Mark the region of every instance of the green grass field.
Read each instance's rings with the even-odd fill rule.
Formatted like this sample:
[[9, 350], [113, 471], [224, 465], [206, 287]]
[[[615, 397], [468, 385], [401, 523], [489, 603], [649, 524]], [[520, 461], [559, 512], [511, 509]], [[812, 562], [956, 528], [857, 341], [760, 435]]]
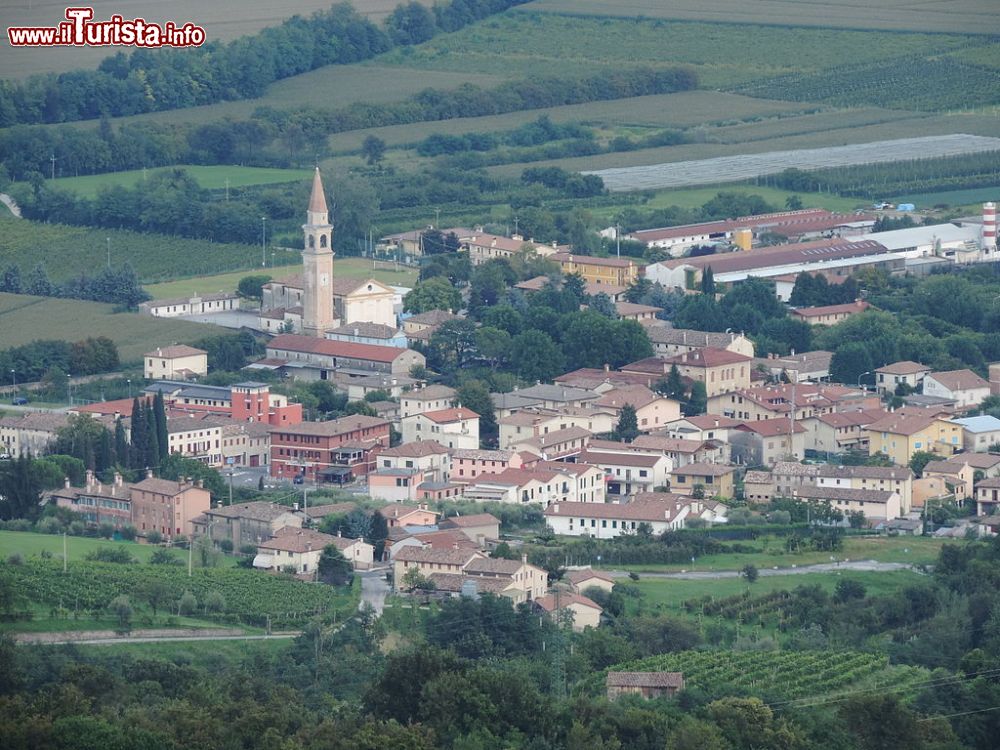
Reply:
[[136, 313], [113, 313], [113, 305], [93, 302], [38, 297], [0, 293], [0, 345], [4, 348], [18, 346], [40, 338], [76, 341], [92, 336], [107, 336], [117, 344], [122, 362], [126, 363], [136, 361], [153, 346], [177, 343], [191, 343], [204, 337], [227, 332], [216, 326], [140, 315]]
[[840, 561], [871, 561], [914, 564], [934, 564], [944, 543], [939, 539], [919, 537], [846, 537], [842, 549], [832, 555], [827, 552], [808, 551], [793, 553], [785, 552], [783, 540], [779, 538], [770, 538], [750, 543], [760, 551], [753, 553], [737, 553], [707, 556], [696, 560], [695, 564], [615, 566], [623, 569], [641, 572], [676, 572], [681, 570], [706, 571], [726, 571], [739, 570], [749, 564], [762, 568], [790, 568], [831, 562], [831, 556]]
[[[149, 285], [143, 287], [156, 299], [162, 299], [222, 291], [235, 291], [239, 280], [248, 275], [259, 273], [261, 269], [250, 269], [244, 271], [183, 279]], [[335, 275], [350, 278], [358, 278], [371, 277], [391, 285], [412, 287], [417, 279], [417, 270], [402, 268], [398, 271], [388, 268], [377, 268], [373, 270], [371, 261], [360, 258], [341, 258], [334, 261]], [[264, 269], [262, 272], [277, 279], [302, 272], [301, 262]]]
[[938, 205], [947, 205], [951, 207], [968, 206], [973, 213], [978, 213], [983, 202], [1000, 200], [1000, 185], [989, 188], [981, 188], [895, 196], [891, 199], [894, 203], [907, 202], [914, 203], [918, 209], [928, 208]]
[[[991, 0], [956, 0], [924, 2], [920, 0], [889, 0], [879, 3], [859, 4], [850, 0], [831, 0], [821, 3], [801, 2], [797, 0], [761, 0], [750, 4], [736, 0], [675, 0], [669, 3], [656, 0], [537, 0], [521, 8], [522, 12], [544, 12], [579, 15], [641, 17], [740, 24], [772, 24], [778, 26], [794, 26], [985, 34], [1000, 33], [1000, 21]], [[746, 43], [753, 44], [753, 37], [747, 34]]]
[[[45, 550], [55, 557], [61, 557], [63, 553], [63, 536], [57, 535], [0, 530], [0, 558], [6, 559], [11, 554], [17, 553], [26, 558], [38, 556]], [[140, 562], [147, 562], [158, 546], [126, 541], [116, 541], [86, 537], [66, 536], [66, 546], [68, 561], [84, 560], [88, 553], [107, 547], [125, 549]], [[237, 557], [223, 555], [219, 557], [219, 565], [223, 567], [235, 567]], [[182, 550], [172, 550], [173, 554], [186, 563], [187, 553]]]
[[110, 237], [111, 263], [116, 267], [128, 261], [145, 283], [175, 278], [180, 275], [217, 273], [255, 267], [260, 261], [260, 246], [209, 242], [164, 235], [43, 223], [14, 218], [4, 208], [0, 213], [0, 268], [16, 263], [25, 275], [41, 262], [52, 281], [61, 281], [85, 271], [92, 271], [106, 265]]
[[[908, 571], [870, 572], [844, 571], [840, 573], [813, 573], [793, 575], [763, 576], [751, 585], [741, 578], [709, 579], [705, 580], [640, 578], [635, 584], [643, 594], [643, 606], [647, 608], [661, 608], [675, 614], [686, 613], [682, 605], [686, 601], [703, 597], [724, 598], [745, 592], [749, 589], [752, 595], [760, 595], [779, 590], [790, 590], [803, 585], [819, 585], [831, 593], [839, 580], [846, 579], [862, 582], [869, 594], [878, 595], [891, 593], [900, 587], [925, 579], [920, 573]], [[630, 608], [635, 609], [634, 599], [627, 599]], [[696, 563], [695, 570], [700, 569]]]
[[[312, 176], [310, 170], [230, 166], [178, 165], [170, 169], [179, 168], [184, 169], [204, 189], [224, 189], [228, 180], [230, 189], [255, 185], [277, 184], [307, 180]], [[132, 188], [154, 174], [159, 170], [133, 170], [129, 171], [86, 176], [58, 178], [52, 183], [55, 187], [73, 191], [85, 198], [95, 198], [100, 187], [120, 185]]]

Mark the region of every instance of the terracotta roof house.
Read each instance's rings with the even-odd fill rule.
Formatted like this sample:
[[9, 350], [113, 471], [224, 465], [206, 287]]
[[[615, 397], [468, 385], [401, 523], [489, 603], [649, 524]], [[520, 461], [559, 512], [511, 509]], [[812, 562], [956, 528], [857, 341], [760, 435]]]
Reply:
[[603, 608], [595, 602], [587, 597], [577, 593], [566, 591], [557, 593], [550, 593], [535, 600], [535, 604], [538, 608], [551, 616], [561, 612], [568, 613], [572, 618], [572, 629], [578, 633], [589, 627], [595, 628], [599, 626]]
[[608, 592], [612, 590], [616, 580], [609, 574], [603, 571], [598, 571], [588, 567], [583, 569], [569, 571], [564, 577], [571, 585], [576, 593], [582, 593], [587, 589], [593, 587], [599, 588]]
[[977, 406], [990, 395], [990, 383], [970, 370], [963, 369], [951, 371], [930, 373], [924, 376], [923, 385], [923, 395], [953, 399], [959, 407], [968, 407]]
[[852, 303], [813, 307], [802, 307], [791, 310], [792, 317], [805, 321], [811, 325], [833, 325], [865, 311], [872, 306], [864, 300], [858, 300]]
[[640, 695], [645, 698], [671, 697], [684, 688], [684, 682], [683, 673], [677, 672], [608, 672], [606, 679], [607, 699], [613, 700], [623, 695]]

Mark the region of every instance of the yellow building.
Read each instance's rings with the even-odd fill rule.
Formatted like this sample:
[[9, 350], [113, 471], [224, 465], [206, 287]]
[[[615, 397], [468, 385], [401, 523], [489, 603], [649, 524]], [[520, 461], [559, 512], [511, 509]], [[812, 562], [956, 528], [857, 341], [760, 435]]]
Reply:
[[942, 418], [911, 415], [890, 414], [890, 415], [868, 426], [869, 444], [869, 455], [884, 455], [897, 465], [904, 466], [908, 464], [913, 454], [919, 451], [925, 451], [950, 456], [962, 449], [963, 431], [961, 426]]
[[568, 274], [574, 273], [579, 275], [586, 281], [598, 285], [606, 285], [629, 286], [639, 279], [644, 267], [635, 260], [630, 258], [620, 258], [587, 256], [568, 253], [556, 253], [549, 258], [558, 263], [563, 273]]
[[174, 345], [161, 348], [148, 352], [144, 356], [144, 378], [152, 380], [160, 379], [177, 380], [186, 380], [207, 374], [207, 351], [184, 345]]

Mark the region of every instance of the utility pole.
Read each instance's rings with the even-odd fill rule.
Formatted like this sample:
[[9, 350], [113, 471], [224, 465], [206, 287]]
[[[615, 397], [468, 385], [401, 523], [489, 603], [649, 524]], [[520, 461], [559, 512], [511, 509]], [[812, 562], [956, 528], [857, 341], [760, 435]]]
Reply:
[[57, 159], [54, 154], [50, 157], [51, 167], [51, 179], [55, 180], [55, 163]]
[[107, 246], [107, 266], [109, 270], [111, 267], [111, 256], [110, 237], [106, 238]]
[[225, 183], [225, 201], [228, 202], [229, 200], [229, 190], [230, 182], [229, 178], [226, 178]]
[[620, 223], [616, 223], [615, 228], [616, 243], [617, 257], [620, 258], [620, 232], [621, 230]]
[[261, 219], [262, 225], [262, 268], [266, 268], [266, 217], [262, 215]]
[[188, 541], [188, 553], [189, 551], [188, 560], [188, 576], [192, 578], [193, 572], [193, 545], [190, 539]]
[[67, 571], [67, 535], [65, 531], [63, 533], [63, 572], [66, 573]]

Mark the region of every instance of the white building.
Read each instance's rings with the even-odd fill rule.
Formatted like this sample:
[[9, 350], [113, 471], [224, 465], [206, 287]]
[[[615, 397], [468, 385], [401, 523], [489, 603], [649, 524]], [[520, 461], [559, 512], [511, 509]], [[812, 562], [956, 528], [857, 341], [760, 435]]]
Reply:
[[953, 400], [959, 408], [977, 406], [990, 395], [990, 384], [971, 370], [963, 369], [952, 371], [930, 373], [926, 375], [923, 382], [923, 394]]
[[469, 409], [462, 407], [456, 407], [409, 415], [401, 420], [403, 444], [420, 440], [435, 440], [446, 448], [479, 449], [479, 415]]
[[158, 348], [144, 354], [144, 378], [151, 380], [187, 380], [207, 374], [207, 352], [187, 345], [174, 345]]

